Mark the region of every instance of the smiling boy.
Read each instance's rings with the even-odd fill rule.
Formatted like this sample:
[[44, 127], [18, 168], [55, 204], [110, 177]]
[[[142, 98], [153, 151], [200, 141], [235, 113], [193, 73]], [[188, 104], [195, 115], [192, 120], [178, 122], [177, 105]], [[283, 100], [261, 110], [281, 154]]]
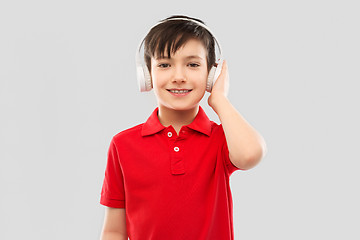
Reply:
[[199, 104], [207, 89], [207, 82], [210, 69], [215, 65], [215, 57], [214, 40], [212, 34], [204, 28], [202, 20], [181, 16], [171, 16], [151, 29], [145, 39], [145, 61], [151, 77], [151, 84], [157, 99], [158, 106], [152, 113], [146, 122], [120, 132], [112, 138], [108, 152], [108, 158], [100, 203], [107, 206], [101, 240], [118, 239], [145, 240], [207, 239], [234, 240], [231, 192], [229, 182], [230, 175], [237, 170], [246, 170], [256, 166], [266, 153], [266, 146], [263, 138], [240, 114], [232, 105], [227, 97], [229, 86], [228, 71], [226, 61], [222, 64], [221, 73], [212, 88], [208, 101], [209, 106], [215, 111], [221, 122], [220, 126], [209, 119]]

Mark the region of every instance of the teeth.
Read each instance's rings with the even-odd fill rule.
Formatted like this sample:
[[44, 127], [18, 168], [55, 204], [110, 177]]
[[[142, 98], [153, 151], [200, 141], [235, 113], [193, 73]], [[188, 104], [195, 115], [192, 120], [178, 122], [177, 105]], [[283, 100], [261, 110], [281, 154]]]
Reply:
[[186, 93], [190, 91], [191, 90], [179, 90], [181, 91], [177, 90], [169, 90], [173, 93]]

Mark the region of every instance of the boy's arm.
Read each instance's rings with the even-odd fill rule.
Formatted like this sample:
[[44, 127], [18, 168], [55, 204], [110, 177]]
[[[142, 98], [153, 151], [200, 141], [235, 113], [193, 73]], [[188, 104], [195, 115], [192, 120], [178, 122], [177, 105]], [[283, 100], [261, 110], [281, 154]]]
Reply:
[[261, 159], [265, 156], [267, 150], [265, 142], [263, 138], [240, 114], [232, 105], [228, 99], [227, 96], [229, 89], [229, 81], [227, 64], [224, 60], [222, 67], [221, 72], [212, 89], [211, 94], [208, 99], [208, 103], [218, 115], [223, 127], [224, 132], [228, 146], [230, 160], [238, 169], [246, 170], [251, 168], [258, 164]]
[[115, 208], [107, 207], [106, 210], [105, 214], [104, 223], [101, 235], [101, 240], [128, 240], [128, 237], [126, 227], [126, 217], [125, 208]]
[[230, 102], [226, 97], [221, 98], [215, 99], [216, 104], [212, 105], [219, 118], [223, 127], [229, 151], [229, 157], [231, 161], [234, 165], [240, 169], [246, 170], [251, 168], [258, 164], [265, 155], [267, 150], [265, 142], [262, 136], [247, 122], [233, 106]]

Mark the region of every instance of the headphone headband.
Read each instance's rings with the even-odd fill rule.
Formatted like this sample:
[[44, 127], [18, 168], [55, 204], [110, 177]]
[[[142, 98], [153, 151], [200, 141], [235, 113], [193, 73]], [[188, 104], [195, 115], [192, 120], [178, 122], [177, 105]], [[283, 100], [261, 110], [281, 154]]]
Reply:
[[[217, 40], [213, 32], [204, 24], [198, 21], [192, 19], [177, 17], [179, 18], [174, 18], [163, 20], [157, 23], [150, 28], [150, 30], [154, 28], [156, 26], [165, 22], [175, 20], [184, 20], [196, 23], [198, 25], [206, 29], [212, 36], [216, 43], [218, 47], [220, 56], [219, 58], [221, 59], [222, 53], [220, 44]], [[141, 41], [136, 52], [136, 62], [137, 64], [141, 64], [140, 53], [141, 47], [143, 44], [145, 40], [147, 33]]]

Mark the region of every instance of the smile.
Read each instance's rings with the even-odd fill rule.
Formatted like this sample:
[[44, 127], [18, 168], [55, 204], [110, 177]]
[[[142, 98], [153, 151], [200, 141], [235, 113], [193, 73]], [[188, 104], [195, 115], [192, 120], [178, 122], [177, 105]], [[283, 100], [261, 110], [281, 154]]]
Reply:
[[192, 90], [179, 90], [181, 91], [177, 90], [166, 90], [169, 91], [172, 95], [177, 96], [185, 96], [189, 94]]

